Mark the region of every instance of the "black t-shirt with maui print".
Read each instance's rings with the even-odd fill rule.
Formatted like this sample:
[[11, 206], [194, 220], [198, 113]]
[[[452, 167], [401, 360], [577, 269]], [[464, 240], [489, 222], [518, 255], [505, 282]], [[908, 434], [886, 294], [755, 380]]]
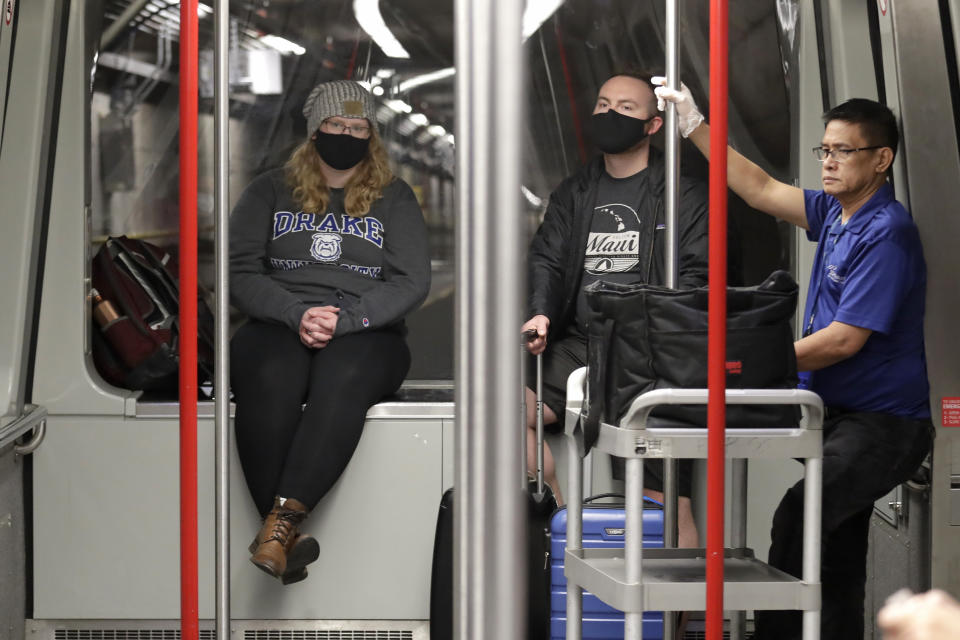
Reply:
[[644, 223], [640, 219], [639, 204], [648, 194], [646, 170], [626, 178], [614, 178], [604, 172], [599, 181], [596, 201], [587, 242], [580, 289], [578, 296], [576, 323], [570, 326], [578, 333], [585, 333], [589, 309], [582, 289], [592, 283], [599, 280], [628, 284], [642, 282], [649, 249], [642, 240]]

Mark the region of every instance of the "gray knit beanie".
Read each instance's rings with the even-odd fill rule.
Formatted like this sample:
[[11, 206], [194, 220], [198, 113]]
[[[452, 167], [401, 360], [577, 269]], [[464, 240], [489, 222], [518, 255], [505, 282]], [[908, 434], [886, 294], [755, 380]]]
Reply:
[[372, 127], [376, 128], [375, 105], [371, 94], [361, 85], [355, 81], [343, 80], [338, 80], [319, 84], [311, 92], [305, 102], [303, 109], [303, 113], [307, 120], [307, 129], [308, 135], [312, 135], [320, 126], [323, 121], [333, 116], [350, 117], [362, 117], [367, 119]]

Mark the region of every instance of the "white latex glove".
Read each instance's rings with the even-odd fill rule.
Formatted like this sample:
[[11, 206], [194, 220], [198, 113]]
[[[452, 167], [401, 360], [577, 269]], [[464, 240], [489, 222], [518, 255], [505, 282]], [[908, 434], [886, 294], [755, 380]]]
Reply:
[[662, 75], [651, 78], [651, 84], [658, 85], [654, 90], [658, 100], [658, 107], [659, 111], [665, 111], [667, 101], [676, 104], [678, 127], [680, 134], [686, 139], [705, 119], [699, 111], [688, 88], [682, 83], [679, 91], [666, 87], [667, 81]]

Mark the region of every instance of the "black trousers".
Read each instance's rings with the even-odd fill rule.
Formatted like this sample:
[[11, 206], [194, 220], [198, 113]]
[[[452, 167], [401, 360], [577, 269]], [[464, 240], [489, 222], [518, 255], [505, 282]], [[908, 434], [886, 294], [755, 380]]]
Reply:
[[269, 512], [275, 496], [297, 499], [312, 509], [337, 481], [354, 453], [362, 432], [367, 411], [372, 405], [398, 390], [410, 366], [410, 354], [403, 336], [398, 330], [370, 331], [333, 338], [323, 350], [304, 347], [297, 334], [284, 326], [251, 320], [237, 331], [231, 342], [231, 382], [237, 404], [235, 422], [237, 448], [246, 480], [256, 506], [262, 517]]
[[[932, 443], [933, 425], [929, 419], [917, 420], [879, 413], [829, 411], [824, 424], [821, 562], [822, 601], [821, 640], [862, 640], [864, 636], [864, 606], [869, 526], [874, 502], [905, 481], [916, 471], [929, 451]], [[775, 512], [772, 525], [769, 564], [797, 577], [802, 575], [803, 479], [788, 490]], [[800, 611], [756, 611], [756, 640], [789, 640], [801, 637], [802, 615]]]

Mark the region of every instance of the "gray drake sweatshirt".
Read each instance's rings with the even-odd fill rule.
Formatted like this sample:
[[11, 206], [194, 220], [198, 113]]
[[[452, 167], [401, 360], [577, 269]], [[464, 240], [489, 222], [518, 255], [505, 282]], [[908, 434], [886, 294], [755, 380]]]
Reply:
[[310, 307], [328, 305], [340, 307], [335, 336], [394, 325], [419, 306], [429, 292], [431, 272], [426, 229], [422, 213], [411, 187], [398, 178], [386, 186], [365, 217], [354, 217], [345, 213], [343, 189], [332, 189], [326, 212], [303, 212], [294, 200], [282, 167], [259, 176], [245, 190], [233, 210], [230, 221], [230, 291], [232, 303], [250, 318], [283, 324], [298, 332], [302, 314]]

